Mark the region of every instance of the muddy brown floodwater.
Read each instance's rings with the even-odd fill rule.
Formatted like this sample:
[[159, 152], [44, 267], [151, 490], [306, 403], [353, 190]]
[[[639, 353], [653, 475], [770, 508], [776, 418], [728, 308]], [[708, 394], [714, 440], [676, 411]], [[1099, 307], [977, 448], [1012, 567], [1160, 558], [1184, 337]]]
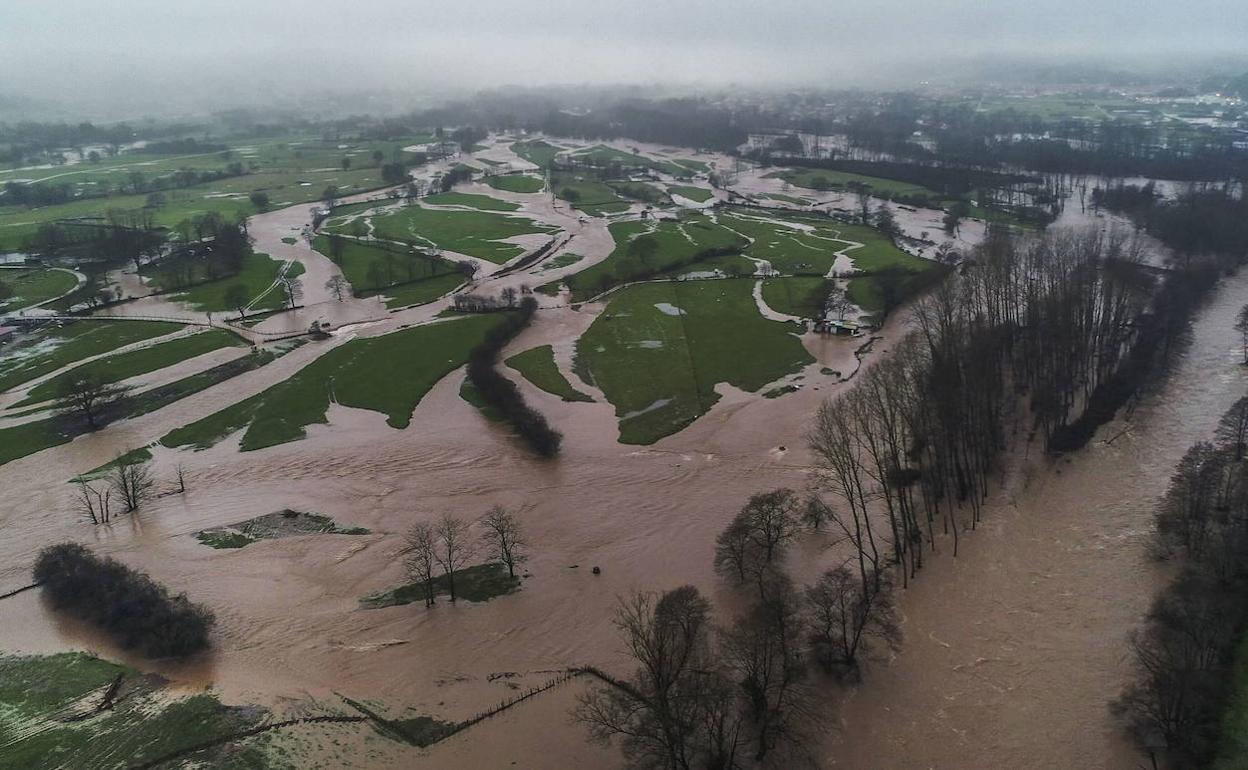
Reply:
[[[623, 673], [628, 667], [611, 621], [619, 595], [692, 583], [726, 607], [732, 597], [712, 571], [713, 539], [752, 492], [784, 486], [802, 489], [810, 483], [812, 460], [802, 436], [819, 403], [851, 386], [820, 367], [851, 373], [859, 340], [807, 338], [815, 362], [804, 371], [806, 388], [769, 400], [721, 386], [722, 400], [690, 427], [647, 448], [620, 445], [614, 409], [606, 402], [568, 404], [516, 378], [527, 399], [565, 434], [563, 456], [554, 462], [540, 462], [458, 396], [460, 372], [442, 379], [416, 407], [408, 430], [393, 430], [380, 414], [335, 405], [305, 440], [240, 454], [235, 437], [203, 452], [154, 449], [154, 471], [167, 487], [178, 462], [186, 466], [189, 492], [159, 497], [108, 527], [89, 527], [65, 512], [73, 490], [66, 480], [280, 381], [352, 335], [376, 335], [431, 318], [446, 302], [391, 314], [297, 349], [277, 361], [154, 412], [0, 467], [0, 593], [25, 584], [38, 548], [63, 540], [83, 541], [211, 607], [219, 618], [214, 654], [181, 668], [129, 660], [193, 689], [212, 683], [228, 703], [259, 703], [284, 714], [340, 706], [339, 694], [381, 705], [389, 713], [463, 719], [567, 667], [588, 664]], [[1145, 555], [1153, 502], [1186, 446], [1208, 435], [1222, 411], [1245, 390], [1232, 317], [1248, 295], [1248, 277], [1228, 279], [1199, 315], [1193, 341], [1162, 385], [1131, 416], [1103, 429], [1092, 447], [1054, 465], [1036, 456], [1011, 468], [974, 534], [963, 538], [959, 558], [942, 552], [902, 597], [906, 639], [894, 660], [872, 665], [858, 690], [828, 696], [823, 765], [860, 768], [1133, 767], [1136, 761], [1104, 707], [1127, 674], [1125, 638], [1146, 607], [1161, 576]], [[445, 511], [475, 518], [496, 503], [517, 509], [534, 551], [521, 592], [486, 603], [360, 610], [359, 597], [403, 582], [402, 532]], [[573, 680], [427, 750], [403, 749], [386, 766], [563, 768], [619, 766], [617, 751], [591, 745], [567, 716], [585, 682]], [[0, 601], [0, 650], [42, 652], [83, 648], [126, 661], [107, 641], [48, 612], [37, 590]], [[193, 533], [285, 508], [315, 511], [374, 534], [283, 538], [222, 552], [199, 545]], [[549, 343], [566, 374], [574, 342], [603, 308], [547, 306], [502, 356]], [[603, 222], [584, 222], [536, 196], [520, 212], [563, 225], [575, 235], [567, 249], [587, 257], [577, 270], [606, 257], [612, 244]], [[801, 582], [840, 561], [817, 536], [796, 547], [789, 567]], [[275, 242], [299, 224], [294, 214], [277, 213], [252, 229]], [[868, 366], [906, 330], [901, 317], [891, 319], [865, 362]], [[483, 290], [558, 277], [524, 272], [479, 282]], [[301, 241], [281, 255], [324, 271], [333, 270]], [[361, 303], [346, 302], [343, 314], [377, 312]], [[498, 144], [489, 150], [501, 161], [511, 152]]]

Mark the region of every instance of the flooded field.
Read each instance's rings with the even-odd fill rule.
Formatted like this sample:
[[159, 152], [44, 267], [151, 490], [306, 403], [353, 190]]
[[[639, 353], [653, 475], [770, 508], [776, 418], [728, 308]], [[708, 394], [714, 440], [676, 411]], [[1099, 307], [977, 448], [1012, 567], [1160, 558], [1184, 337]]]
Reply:
[[[335, 334], [162, 409], [0, 467], [0, 594], [26, 585], [38, 549], [63, 540], [82, 541], [210, 607], [218, 618], [215, 653], [190, 665], [166, 666], [131, 659], [88, 629], [50, 613], [37, 590], [0, 600], [0, 648], [9, 653], [84, 649], [165, 675], [187, 690], [213, 685], [227, 704], [257, 703], [280, 713], [345, 696], [451, 720], [464, 719], [555, 672], [586, 664], [621, 671], [627, 666], [612, 621], [618, 595], [692, 584], [721, 603], [731, 598], [712, 572], [713, 539], [753, 492], [810, 486], [813, 460], [803, 437], [819, 403], [851, 387], [863, 339], [802, 335], [809, 357], [803, 387], [774, 400], [721, 384], [715, 406], [685, 429], [648, 446], [620, 445], [616, 411], [591, 384], [572, 381], [595, 401], [570, 403], [514, 377], [526, 398], [565, 435], [562, 456], [540, 461], [460, 396], [461, 373], [442, 378], [419, 403], [406, 430], [391, 429], [381, 413], [335, 405], [304, 439], [242, 454], [236, 435], [203, 452], [152, 449], [161, 492], [172, 488], [175, 466], [185, 466], [188, 492], [161, 496], [108, 527], [90, 527], [69, 513], [72, 477], [281, 382], [333, 347], [434, 319], [449, 299], [389, 314], [376, 298], [335, 301], [323, 286], [340, 269], [301, 238], [309, 207], [295, 206], [251, 218], [257, 251], [304, 264], [306, 308], [256, 326], [262, 332], [294, 331], [327, 319]], [[1229, 278], [1198, 317], [1190, 347], [1131, 415], [1104, 428], [1089, 448], [1054, 463], [1035, 450], [1011, 462], [977, 532], [964, 538], [959, 557], [938, 554], [902, 598], [905, 644], [892, 660], [871, 665], [861, 686], [826, 697], [827, 732], [818, 752], [825, 765], [856, 768], [1131, 767], [1136, 761], [1105, 708], [1126, 676], [1125, 643], [1162, 576], [1145, 554], [1153, 503], [1187, 445], [1205, 436], [1246, 383], [1232, 318], [1248, 297], [1248, 276]], [[519, 592], [487, 602], [362, 609], [359, 598], [405, 582], [402, 533], [445, 512], [475, 519], [497, 503], [517, 511], [533, 553]], [[408, 767], [610, 767], [621, 762], [616, 751], [591, 745], [567, 716], [585, 682], [573, 680], [429, 749], [393, 749]], [[475, 280], [472, 291], [488, 294], [562, 278], [608, 259], [615, 244], [604, 219], [583, 216], [553, 195], [509, 193], [476, 182], [456, 189], [521, 204], [520, 213], [571, 235], [552, 255], [580, 254], [577, 263], [538, 273], [541, 265]], [[195, 533], [287, 509], [321, 514], [370, 533], [351, 537], [281, 537], [223, 551], [200, 544]], [[605, 307], [542, 295], [535, 323], [504, 349], [502, 359], [544, 344], [567, 374], [576, 342]], [[796, 549], [791, 569], [800, 580], [836, 561], [820, 537]], [[943, 238], [938, 211], [897, 212], [905, 233]], [[907, 328], [904, 311], [885, 325], [862, 365], [876, 361]], [[780, 182], [750, 170], [734, 189], [742, 194], [781, 193]], [[495, 142], [479, 156], [525, 169], [506, 142]], [[965, 247], [982, 237], [983, 223], [967, 222], [956, 242]], [[837, 196], [813, 195], [821, 207], [837, 205]]]

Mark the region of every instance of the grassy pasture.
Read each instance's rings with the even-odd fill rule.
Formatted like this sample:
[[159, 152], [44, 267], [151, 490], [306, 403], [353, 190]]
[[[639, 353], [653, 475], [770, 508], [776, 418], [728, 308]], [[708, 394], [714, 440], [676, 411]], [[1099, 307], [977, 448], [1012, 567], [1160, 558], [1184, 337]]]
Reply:
[[644, 283], [620, 291], [577, 343], [576, 368], [578, 375], [601, 388], [619, 417], [620, 441], [627, 444], [650, 444], [689, 425], [718, 401], [714, 386], [722, 381], [752, 392], [814, 361], [800, 343], [795, 325], [765, 320], [759, 313], [752, 296], [753, 280]]
[[304, 438], [306, 425], [327, 423], [326, 414], [331, 400], [350, 407], [372, 410], [387, 415], [387, 423], [398, 430], [408, 426], [415, 406], [440, 379], [466, 362], [469, 351], [483, 340], [486, 332], [506, 318], [503, 314], [489, 314], [408, 328], [378, 337], [355, 339], [331, 350], [284, 381], [252, 397], [167, 434], [160, 442], [166, 446], [208, 448], [236, 431], [244, 430], [240, 449], [248, 451]]

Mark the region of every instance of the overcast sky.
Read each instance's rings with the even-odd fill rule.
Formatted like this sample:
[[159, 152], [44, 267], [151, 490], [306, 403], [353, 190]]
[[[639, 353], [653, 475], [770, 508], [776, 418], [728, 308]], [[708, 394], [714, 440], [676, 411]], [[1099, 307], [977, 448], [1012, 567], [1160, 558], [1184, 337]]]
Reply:
[[166, 89], [292, 89], [312, 82], [331, 87], [430, 88], [441, 84], [470, 87], [510, 84], [676, 82], [852, 85], [885, 68], [893, 76], [898, 62], [924, 62], [913, 70], [918, 81], [946, 60], [1003, 52], [1017, 57], [1202, 58], [1215, 54], [1248, 55], [1248, 2], [1241, 0], [864, 0], [569, 0], [517, 1], [341, 0], [0, 0], [0, 92], [30, 93], [53, 88], [67, 96], [115, 91], [161, 93]]

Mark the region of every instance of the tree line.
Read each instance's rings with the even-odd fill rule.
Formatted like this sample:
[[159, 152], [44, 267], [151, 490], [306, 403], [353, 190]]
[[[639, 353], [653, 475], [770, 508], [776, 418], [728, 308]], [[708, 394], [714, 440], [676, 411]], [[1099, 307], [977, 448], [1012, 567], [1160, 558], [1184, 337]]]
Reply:
[[487, 332], [485, 340], [470, 352], [466, 375], [485, 402], [495, 409], [511, 424], [523, 441], [542, 457], [553, 457], [559, 453], [562, 435], [551, 427], [544, 416], [529, 406], [515, 384], [496, 370], [497, 358], [503, 347], [530, 323], [538, 308], [536, 300], [529, 295], [520, 300], [518, 311]]
[[[781, 489], [752, 496], [715, 541], [715, 567], [740, 593], [744, 608], [723, 626], [713, 623], [710, 602], [692, 585], [657, 594], [639, 593], [621, 600], [615, 621], [636, 670], [623, 678], [592, 668], [586, 669], [600, 684], [583, 697], [574, 715], [597, 740], [619, 739], [626, 757], [634, 767], [729, 770], [765, 763], [779, 767], [811, 763], [813, 742], [826, 717], [817, 713], [815, 699], [821, 675], [829, 682], [857, 677], [871, 647], [893, 648], [900, 638], [890, 593], [884, 589], [862, 596], [852, 569], [844, 565], [824, 571], [813, 583], [799, 589], [783, 571], [787, 550], [803, 531], [822, 527], [827, 513], [817, 499], [802, 500], [793, 490]], [[882, 587], [887, 577], [876, 574]]]
[[1210, 767], [1219, 753], [1231, 757], [1237, 737], [1223, 731], [1225, 713], [1242, 679], [1234, 674], [1235, 651], [1248, 626], [1248, 397], [1239, 399], [1222, 417], [1213, 440], [1194, 444], [1181, 459], [1155, 514], [1156, 530], [1153, 547], [1158, 558], [1176, 564], [1177, 574], [1155, 599], [1142, 627], [1131, 636], [1132, 680], [1112, 706], [1142, 750], [1176, 768]]

